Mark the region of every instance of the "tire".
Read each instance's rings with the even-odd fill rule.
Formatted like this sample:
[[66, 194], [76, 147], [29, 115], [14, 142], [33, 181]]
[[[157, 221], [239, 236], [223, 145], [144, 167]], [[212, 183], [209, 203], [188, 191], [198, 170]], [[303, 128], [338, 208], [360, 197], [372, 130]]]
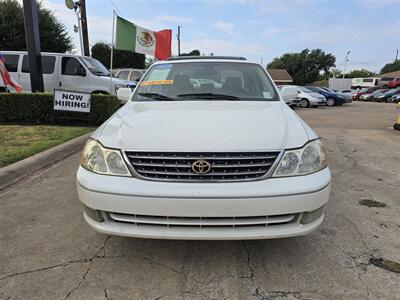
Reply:
[[310, 106], [308, 105], [310, 105], [308, 100], [304, 98], [302, 98], [299, 103], [299, 106], [302, 108], [306, 108]]
[[335, 104], [335, 100], [332, 98], [327, 98], [326, 101], [326, 105], [330, 107], [334, 106]]
[[393, 125], [393, 129], [398, 130], [400, 130], [400, 124], [396, 123]]

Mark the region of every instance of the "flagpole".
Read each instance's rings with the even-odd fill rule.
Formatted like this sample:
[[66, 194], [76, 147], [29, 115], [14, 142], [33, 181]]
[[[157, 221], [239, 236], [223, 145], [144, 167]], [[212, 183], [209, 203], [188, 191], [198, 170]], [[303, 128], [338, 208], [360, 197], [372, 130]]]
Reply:
[[113, 52], [114, 44], [115, 20], [115, 16], [116, 14], [114, 9], [113, 11], [113, 18], [112, 35], [111, 49], [110, 66], [110, 94], [112, 94], [112, 86], [113, 86], [112, 82], [112, 78], [113, 60]]

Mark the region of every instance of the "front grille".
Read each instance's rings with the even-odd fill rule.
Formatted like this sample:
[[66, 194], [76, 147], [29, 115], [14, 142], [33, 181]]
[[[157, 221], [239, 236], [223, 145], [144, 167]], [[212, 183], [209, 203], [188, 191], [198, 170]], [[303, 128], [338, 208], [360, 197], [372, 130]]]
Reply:
[[283, 225], [297, 222], [299, 214], [274, 215], [270, 216], [231, 217], [180, 217], [162, 216], [140, 215], [130, 214], [114, 213], [106, 213], [109, 221], [132, 224], [138, 226], [151, 226], [173, 228], [209, 229], [210, 228], [230, 229], [248, 227], [264, 227]]
[[[227, 181], [239, 181], [254, 180], [265, 176], [270, 170], [279, 155], [279, 152], [214, 152], [210, 153], [196, 152], [126, 152], [126, 155], [135, 171], [138, 175], [149, 180], [170, 181], [214, 182]], [[205, 174], [197, 174], [192, 169], [192, 164], [199, 160], [206, 160], [211, 166], [211, 170]]]

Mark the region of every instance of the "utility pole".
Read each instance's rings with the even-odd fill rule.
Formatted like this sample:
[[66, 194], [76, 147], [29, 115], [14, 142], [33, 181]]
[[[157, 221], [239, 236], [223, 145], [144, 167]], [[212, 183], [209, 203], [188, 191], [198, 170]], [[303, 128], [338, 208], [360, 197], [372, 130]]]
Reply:
[[83, 55], [86, 56], [90, 56], [89, 41], [88, 35], [87, 18], [86, 9], [85, 0], [81, 0], [79, 1], [80, 5], [81, 25], [82, 36], [83, 44]]
[[180, 30], [181, 26], [178, 26], [178, 32], [177, 36], [178, 46], [178, 56], [182, 55], [181, 54], [180, 49]]
[[395, 61], [399, 60], [398, 59], [399, 48], [398, 50], [397, 48]]
[[38, 21], [37, 6], [36, 0], [23, 0], [24, 17], [24, 21], [26, 41], [28, 53], [29, 67], [30, 72], [31, 88], [31, 92], [44, 92], [42, 65], [41, 55], [40, 40]]
[[349, 50], [346, 55], [344, 65], [344, 70], [342, 80], [342, 89], [344, 89], [344, 80], [346, 72], [347, 62], [349, 61], [348, 58], [348, 57], [351, 52], [350, 50]]

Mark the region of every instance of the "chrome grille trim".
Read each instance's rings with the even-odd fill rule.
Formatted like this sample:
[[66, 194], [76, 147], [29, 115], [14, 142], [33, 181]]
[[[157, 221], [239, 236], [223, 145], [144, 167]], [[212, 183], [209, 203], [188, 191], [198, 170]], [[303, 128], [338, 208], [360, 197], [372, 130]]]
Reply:
[[[157, 181], [194, 182], [218, 182], [241, 181], [248, 181], [264, 179], [271, 175], [280, 159], [283, 152], [279, 151], [259, 152], [206, 152], [202, 153], [198, 152], [153, 152], [131, 151], [124, 151], [123, 155], [132, 173], [137, 177], [143, 179]], [[212, 168], [211, 172], [204, 174], [196, 174], [192, 169], [192, 164], [197, 160], [206, 160], [211, 164]]]
[[232, 217], [184, 217], [162, 216], [140, 215], [116, 213], [109, 212], [105, 214], [110, 221], [117, 222], [126, 223], [138, 226], [146, 226], [175, 227], [204, 229], [209, 228], [233, 228], [255, 226], [262, 226], [266, 227], [271, 226], [276, 226], [288, 224], [296, 222], [298, 219], [299, 214], [276, 215], [268, 216]]

